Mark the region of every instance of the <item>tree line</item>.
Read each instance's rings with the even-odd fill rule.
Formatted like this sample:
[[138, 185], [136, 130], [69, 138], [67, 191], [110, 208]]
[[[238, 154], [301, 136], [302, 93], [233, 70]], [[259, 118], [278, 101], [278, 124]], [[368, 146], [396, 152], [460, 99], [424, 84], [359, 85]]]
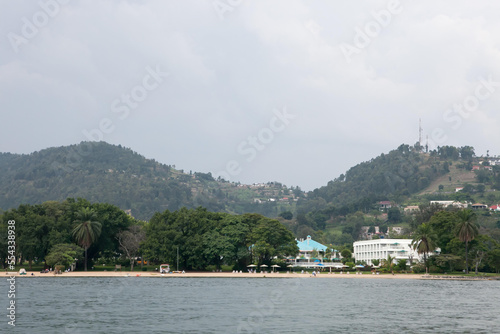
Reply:
[[[419, 214], [417, 214], [415, 230], [412, 236], [414, 249], [424, 256], [423, 264], [426, 271], [441, 272], [449, 272], [457, 270], [464, 270], [467, 274], [472, 267], [477, 275], [479, 270], [500, 273], [500, 243], [485, 227], [478, 224], [478, 215], [470, 209], [444, 209], [438, 205], [421, 206]], [[434, 254], [435, 248], [440, 248], [440, 254]], [[500, 229], [500, 219], [497, 223]]]
[[153, 263], [176, 263], [179, 259], [179, 269], [194, 270], [203, 270], [212, 265], [220, 269], [222, 265], [229, 265], [240, 270], [253, 263], [270, 265], [274, 260], [296, 255], [298, 250], [294, 235], [279, 221], [256, 214], [237, 215], [210, 211], [201, 207], [194, 209], [181, 208], [175, 211], [167, 210], [155, 213], [149, 222], [137, 220], [126, 214], [118, 207], [105, 203], [91, 203], [83, 198], [66, 200], [61, 202], [51, 201], [36, 205], [23, 204], [0, 215], [0, 261], [5, 269], [9, 254], [7, 244], [8, 222], [15, 221], [16, 243], [16, 257], [20, 263], [27, 261], [31, 270], [32, 263], [43, 263], [47, 266], [61, 265], [67, 267], [77, 259], [78, 267], [87, 269], [87, 263], [99, 258], [104, 258], [109, 263], [119, 259], [128, 258], [132, 269], [137, 257], [141, 257]]

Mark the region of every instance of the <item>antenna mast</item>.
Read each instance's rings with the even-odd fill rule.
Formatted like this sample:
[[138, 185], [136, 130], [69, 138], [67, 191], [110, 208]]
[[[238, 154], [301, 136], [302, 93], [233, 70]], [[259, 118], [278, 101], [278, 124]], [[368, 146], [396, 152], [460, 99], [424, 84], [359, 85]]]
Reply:
[[422, 132], [421, 119], [419, 119], [419, 145], [422, 146]]

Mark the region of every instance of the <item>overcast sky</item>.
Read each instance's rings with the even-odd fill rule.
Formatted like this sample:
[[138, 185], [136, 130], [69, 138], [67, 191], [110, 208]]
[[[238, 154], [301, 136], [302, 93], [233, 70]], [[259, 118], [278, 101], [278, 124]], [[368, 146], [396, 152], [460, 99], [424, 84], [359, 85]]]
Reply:
[[403, 143], [414, 145], [419, 139], [419, 118], [423, 121], [423, 145], [428, 135], [430, 149], [439, 145], [474, 146], [477, 154], [500, 154], [500, 19], [500, 1], [297, 1], [200, 0], [196, 1], [85, 1], [71, 0], [11, 1], [1, 0], [0, 17], [0, 152], [27, 153], [46, 148], [99, 139], [128, 147], [145, 156], [187, 171], [211, 172], [244, 183], [276, 181], [310, 190], [322, 186], [356, 164], [396, 148]]

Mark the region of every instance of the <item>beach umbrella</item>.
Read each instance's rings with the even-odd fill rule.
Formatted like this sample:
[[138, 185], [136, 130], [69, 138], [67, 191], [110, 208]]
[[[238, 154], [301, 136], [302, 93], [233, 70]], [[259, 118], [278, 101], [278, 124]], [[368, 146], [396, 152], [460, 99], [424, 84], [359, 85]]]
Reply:
[[259, 266], [261, 267], [269, 267], [267, 265], [263, 264], [261, 265]]
[[256, 267], [258, 266], [254, 264], [250, 264], [252, 265], [248, 265], [247, 267], [252, 267], [250, 268]]
[[279, 268], [280, 266], [275, 264], [275, 265], [270, 266], [273, 268], [273, 272], [274, 272], [274, 268]]

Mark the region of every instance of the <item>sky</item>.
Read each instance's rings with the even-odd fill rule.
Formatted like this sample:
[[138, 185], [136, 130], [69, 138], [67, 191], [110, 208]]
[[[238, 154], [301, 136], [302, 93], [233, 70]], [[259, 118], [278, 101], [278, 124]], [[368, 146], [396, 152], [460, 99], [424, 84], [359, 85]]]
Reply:
[[386, 1], [212, 0], [92, 1], [66, 0], [14, 1], [0, 0], [0, 152], [29, 153], [47, 148], [98, 140], [127, 147], [146, 157], [188, 171], [208, 173], [245, 184], [274, 181], [308, 190], [323, 186], [355, 165], [397, 148], [402, 143], [414, 145], [419, 139], [419, 119], [422, 125], [422, 145], [428, 143], [430, 149], [445, 145], [474, 147], [477, 155], [499, 155], [500, 131], [500, 40], [499, 1]]

